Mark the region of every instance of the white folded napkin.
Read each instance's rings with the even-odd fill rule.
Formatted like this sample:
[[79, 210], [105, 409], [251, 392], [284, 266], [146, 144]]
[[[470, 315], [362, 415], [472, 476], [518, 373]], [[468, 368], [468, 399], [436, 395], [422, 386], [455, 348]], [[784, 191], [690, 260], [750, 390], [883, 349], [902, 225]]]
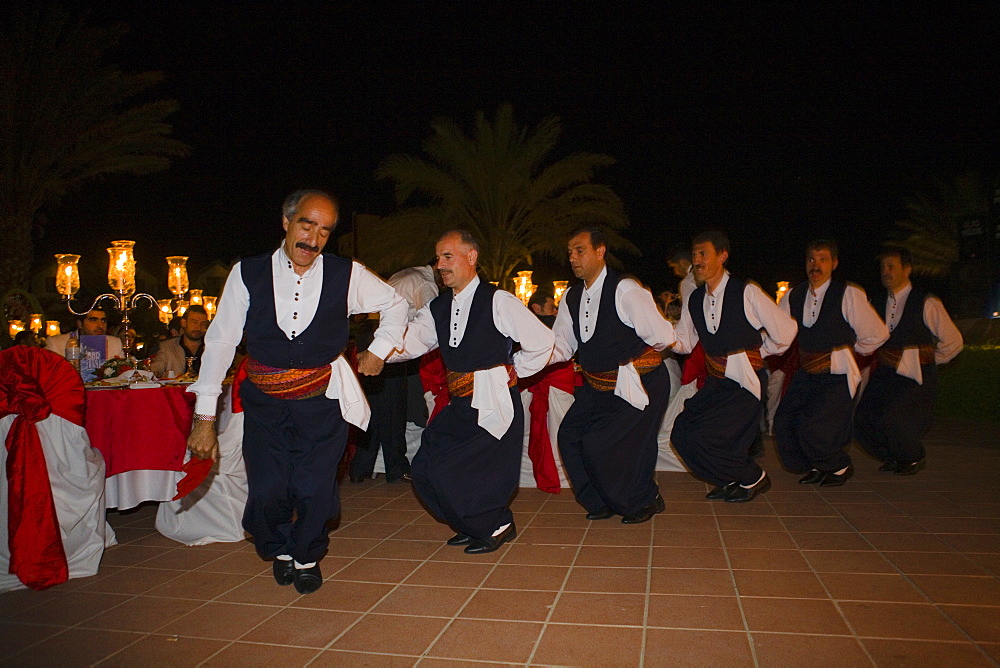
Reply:
[[831, 374], [842, 374], [846, 376], [851, 397], [854, 398], [861, 379], [861, 373], [856, 363], [852, 350], [848, 348], [840, 348], [831, 352]]
[[367, 430], [370, 418], [371, 411], [356, 375], [344, 356], [340, 356], [331, 363], [331, 373], [339, 382], [329, 384], [326, 393], [327, 398], [339, 399], [342, 415], [345, 421], [358, 427], [363, 430]]
[[635, 368], [633, 362], [626, 364], [619, 367], [614, 394], [627, 402], [631, 405], [640, 410], [644, 410], [649, 403], [648, 395], [643, 386], [638, 372]]
[[899, 375], [912, 379], [922, 386], [922, 369], [920, 364], [919, 349], [915, 347], [911, 347], [903, 349], [901, 361], [896, 371]]
[[141, 382], [133, 382], [128, 384], [128, 389], [152, 389], [159, 388], [162, 386], [156, 382], [143, 381]]
[[761, 397], [761, 388], [759, 379], [751, 364], [746, 352], [741, 352], [728, 356], [726, 366], [725, 377], [735, 381], [742, 387], [752, 394], [759, 400]]
[[474, 372], [474, 385], [471, 406], [478, 410], [478, 424], [496, 438], [500, 439], [510, 427], [514, 413], [513, 405], [507, 385], [509, 378], [507, 367], [499, 366], [489, 369], [481, 370]]

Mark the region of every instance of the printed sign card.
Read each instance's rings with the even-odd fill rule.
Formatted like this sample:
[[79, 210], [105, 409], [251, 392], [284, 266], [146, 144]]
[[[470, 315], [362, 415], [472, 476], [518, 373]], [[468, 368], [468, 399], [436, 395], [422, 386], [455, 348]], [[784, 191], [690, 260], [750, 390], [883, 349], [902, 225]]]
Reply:
[[90, 382], [97, 379], [97, 371], [107, 360], [107, 337], [104, 335], [81, 335], [79, 338], [82, 351], [81, 366], [81, 377], [84, 382]]

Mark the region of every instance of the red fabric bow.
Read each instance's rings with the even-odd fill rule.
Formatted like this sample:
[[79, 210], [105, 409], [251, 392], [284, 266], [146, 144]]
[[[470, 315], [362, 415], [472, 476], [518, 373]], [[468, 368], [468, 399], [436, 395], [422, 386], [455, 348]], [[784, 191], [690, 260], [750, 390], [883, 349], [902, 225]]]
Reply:
[[39, 591], [68, 580], [68, 567], [43, 450], [36, 424], [54, 414], [79, 426], [83, 425], [84, 403], [84, 389], [78, 372], [59, 355], [40, 348], [16, 346], [0, 353], [0, 417], [13, 414], [18, 416], [11, 424], [6, 440], [7, 455], [6, 472], [8, 483], [8, 541], [10, 553], [10, 572], [28, 587]]
[[450, 396], [447, 387], [447, 373], [439, 351], [436, 349], [420, 357], [419, 371], [421, 382], [425, 392], [431, 392], [434, 397], [434, 406], [427, 420], [428, 424], [450, 402]]
[[694, 348], [685, 361], [684, 367], [682, 372], [681, 385], [686, 385], [693, 381], [697, 381], [696, 387], [700, 390], [703, 386], [707, 376], [707, 370], [704, 349], [700, 341]]
[[781, 390], [781, 396], [783, 397], [791, 383], [792, 379], [800, 364], [798, 337], [796, 336], [789, 348], [782, 354], [765, 357], [769, 370], [773, 372], [780, 370], [784, 372]]
[[[196, 489], [205, 481], [212, 469], [214, 462], [212, 458], [203, 459], [196, 457], [191, 457], [183, 466], [181, 470], [186, 474], [177, 484], [177, 494], [172, 498], [173, 502], [186, 496]], [[239, 393], [240, 386], [247, 377], [246, 366], [248, 357], [244, 357], [237, 368], [232, 385], [231, 405], [233, 415], [242, 412], [242, 403]]]
[[547, 417], [549, 406], [549, 390], [553, 387], [572, 394], [583, 382], [582, 375], [575, 371], [573, 363], [569, 361], [547, 367], [540, 372], [528, 378], [520, 380], [519, 386], [533, 394], [529, 405], [530, 423], [528, 454], [533, 466], [533, 472], [537, 487], [543, 491], [551, 493], [560, 493], [560, 484], [558, 470], [555, 463], [547, 423]]

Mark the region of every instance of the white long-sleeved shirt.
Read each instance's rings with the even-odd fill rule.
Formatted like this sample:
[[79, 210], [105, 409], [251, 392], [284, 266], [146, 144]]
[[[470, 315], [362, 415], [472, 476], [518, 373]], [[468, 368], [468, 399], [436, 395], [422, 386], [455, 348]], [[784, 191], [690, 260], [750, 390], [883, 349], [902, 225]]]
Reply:
[[[650, 292], [631, 279], [621, 279], [615, 290], [615, 311], [621, 322], [635, 330], [636, 335], [655, 350], [661, 351], [672, 345], [675, 339], [673, 325], [662, 317]], [[607, 270], [605, 266], [590, 287], [583, 286], [578, 317], [581, 342], [588, 342], [593, 335], [600, 315], [600, 307]], [[551, 363], [559, 363], [570, 359], [576, 351], [579, 344], [573, 330], [573, 320], [568, 307], [559, 310], [553, 327], [555, 346]], [[642, 411], [649, 403], [648, 396], [633, 364], [630, 362], [619, 367], [614, 394]], [[605, 314], [604, 317], [614, 317], [615, 314]]]
[[[952, 321], [940, 299], [930, 296], [924, 301], [923, 321], [936, 339], [935, 352], [935, 363], [939, 365], [951, 361], [962, 350], [964, 343], [961, 333]], [[895, 294], [890, 291], [886, 299], [886, 324], [890, 332], [896, 327], [904, 310], [907, 299], [912, 291], [912, 283], [908, 283]], [[896, 372], [922, 384], [922, 372], [919, 361], [919, 352], [915, 349], [906, 349]]]
[[[786, 351], [796, 336], [797, 323], [754, 283], [747, 282], [743, 294], [742, 306], [748, 321], [755, 329], [763, 329], [761, 352], [762, 356], [779, 355]], [[762, 395], [759, 380], [744, 351], [729, 356], [727, 360], [726, 375], [759, 399]], [[707, 287], [702, 307], [708, 331], [716, 333], [721, 320], [724, 297], [730, 274], [726, 270], [719, 284], [713, 292]], [[689, 306], [685, 305], [676, 329], [677, 343], [673, 350], [680, 354], [689, 354], [698, 343], [699, 338], [690, 315]]]
[[[232, 361], [235, 349], [242, 339], [249, 305], [249, 292], [242, 279], [241, 263], [237, 263], [230, 273], [215, 316], [204, 338], [205, 346], [198, 381], [187, 389], [198, 395], [195, 411], [200, 414], [215, 414], [217, 399], [221, 392], [221, 384]], [[306, 272], [301, 276], [295, 272], [282, 246], [276, 250], [271, 259], [276, 319], [278, 326], [290, 340], [305, 330], [313, 320], [318, 306], [323, 284], [323, 255], [318, 256]], [[406, 325], [406, 302], [387, 284], [356, 261], [352, 267], [347, 299], [348, 314], [380, 312], [380, 325], [368, 350], [381, 358], [388, 356], [394, 348], [401, 346]], [[346, 394], [352, 397], [363, 395], [353, 373], [340, 373], [337, 360], [332, 364], [333, 370], [326, 394], [328, 398], [339, 399]], [[353, 379], [351, 387], [343, 387]]]
[[[513, 365], [518, 376], [524, 378], [535, 374], [545, 367], [552, 351], [553, 336], [551, 331], [513, 295], [498, 289], [494, 294], [492, 305], [493, 324], [500, 333], [520, 343], [521, 348], [513, 357]], [[477, 275], [460, 292], [453, 294], [449, 325], [449, 340], [439, 341], [434, 319], [429, 306], [424, 306], [416, 315], [407, 328], [402, 349], [395, 352], [387, 361], [399, 362], [415, 358], [440, 346], [458, 347], [464, 339], [474, 295], [481, 281]], [[502, 366], [491, 369], [476, 371], [471, 406], [477, 409], [477, 424], [499, 439], [509, 429], [514, 413], [508, 385], [508, 374]]]
[[387, 282], [408, 302], [408, 321], [413, 319], [418, 311], [435, 298], [439, 293], [438, 287], [434, 277], [434, 269], [428, 265], [412, 267], [401, 270], [392, 275]]
[[[858, 354], [869, 355], [879, 348], [889, 337], [889, 330], [868, 301], [864, 290], [854, 284], [848, 284], [844, 293], [841, 311], [844, 318], [855, 332], [857, 338], [853, 348]], [[831, 352], [831, 373], [845, 375], [847, 380], [851, 396], [854, 396], [861, 379], [861, 373], [852, 353], [846, 349], [838, 349]], [[816, 289], [808, 287], [804, 303], [801, 327], [809, 328], [815, 324], [821, 310], [825, 297], [832, 280], [828, 280]], [[786, 297], [779, 305], [784, 312], [790, 314], [790, 299]]]

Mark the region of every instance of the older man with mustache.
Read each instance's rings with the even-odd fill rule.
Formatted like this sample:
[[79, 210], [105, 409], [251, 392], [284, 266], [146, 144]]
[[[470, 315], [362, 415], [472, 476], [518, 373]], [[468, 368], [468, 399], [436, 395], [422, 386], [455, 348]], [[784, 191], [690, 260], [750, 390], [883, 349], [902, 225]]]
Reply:
[[870, 355], [889, 338], [888, 329], [869, 303], [863, 288], [831, 278], [839, 263], [837, 243], [831, 240], [817, 240], [808, 244], [806, 262], [808, 281], [798, 284], [781, 303], [781, 308], [795, 319], [798, 325], [799, 365], [779, 406], [775, 418], [775, 435], [780, 458], [787, 469], [805, 475], [798, 481], [802, 484], [818, 484], [825, 487], [843, 485], [853, 473], [851, 459], [845, 450], [850, 441], [853, 403], [861, 378], [853, 353]]
[[328, 545], [326, 522], [340, 514], [336, 470], [346, 444], [349, 422], [365, 430], [370, 413], [355, 374], [342, 355], [348, 341], [348, 316], [358, 313], [380, 312], [380, 325], [368, 350], [358, 355], [358, 371], [369, 376], [381, 372], [384, 358], [402, 344], [407, 314], [406, 302], [389, 286], [358, 263], [322, 252], [338, 220], [337, 200], [320, 190], [300, 190], [287, 197], [282, 208], [285, 239], [277, 250], [241, 260], [230, 273], [216, 316], [207, 332], [199, 381], [189, 389], [198, 395], [189, 448], [197, 458], [219, 457], [214, 425], [221, 384], [240, 340], [246, 333], [249, 377], [240, 390], [245, 416], [243, 451], [250, 491], [242, 526], [253, 536], [258, 555], [273, 562], [273, 576], [279, 585], [293, 585], [300, 594], [314, 593], [323, 583], [319, 563]]

